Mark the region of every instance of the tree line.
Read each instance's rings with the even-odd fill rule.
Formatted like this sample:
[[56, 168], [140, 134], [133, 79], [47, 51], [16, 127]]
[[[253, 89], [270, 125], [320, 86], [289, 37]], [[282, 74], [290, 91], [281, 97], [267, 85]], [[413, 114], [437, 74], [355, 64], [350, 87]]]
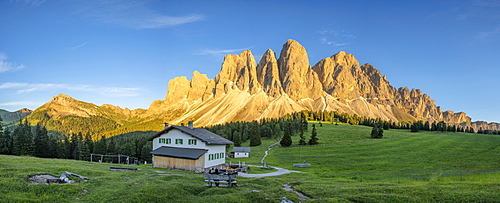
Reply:
[[279, 143], [283, 146], [292, 146], [292, 141], [291, 137], [299, 133], [301, 138], [299, 142], [300, 145], [313, 145], [318, 144], [318, 140], [315, 125], [313, 125], [311, 137], [307, 142], [304, 133], [308, 131], [308, 114], [308, 111], [298, 112], [288, 114], [281, 118], [272, 118], [262, 119], [258, 121], [246, 122], [241, 121], [215, 125], [206, 128], [206, 129], [234, 142], [234, 146], [240, 147], [242, 143], [243, 143], [249, 140], [249, 146], [257, 146], [261, 144], [261, 139], [281, 139]]
[[296, 113], [288, 114], [281, 118], [268, 118], [250, 122], [241, 122], [241, 121], [215, 125], [206, 127], [206, 129], [227, 139], [233, 141], [235, 146], [239, 146], [248, 140], [250, 141], [250, 146], [257, 146], [261, 144], [261, 138], [270, 139], [281, 139], [285, 135], [294, 135], [298, 133], [307, 131], [308, 127], [307, 121], [305, 115], [300, 112]]
[[96, 142], [90, 134], [77, 133], [68, 135], [53, 134], [49, 135], [47, 129], [39, 123], [35, 126], [30, 126], [29, 121], [26, 119], [15, 126], [13, 130], [3, 129], [0, 122], [0, 154], [27, 156], [32, 156], [44, 158], [54, 158], [71, 159], [89, 161], [91, 154], [101, 154], [105, 155], [112, 154], [121, 154], [137, 158], [140, 161], [151, 161], [151, 157], [150, 153], [152, 145], [146, 140], [156, 132], [151, 131], [145, 132], [140, 131], [107, 138], [103, 136]]
[[341, 122], [342, 123], [347, 123], [353, 125], [363, 125], [372, 127], [377, 125], [377, 128], [382, 128], [383, 130], [396, 129], [409, 129], [413, 132], [417, 132], [421, 130], [428, 131], [455, 132], [475, 133], [482, 134], [487, 134], [500, 135], [500, 131], [492, 130], [486, 130], [481, 128], [476, 131], [470, 127], [465, 128], [460, 125], [454, 125], [448, 124], [443, 121], [438, 122], [420, 121], [406, 121], [394, 122], [383, 120], [380, 118], [369, 118], [365, 116], [352, 115], [345, 113], [340, 113], [333, 111], [303, 111], [304, 114], [309, 121], [321, 121], [335, 123]]

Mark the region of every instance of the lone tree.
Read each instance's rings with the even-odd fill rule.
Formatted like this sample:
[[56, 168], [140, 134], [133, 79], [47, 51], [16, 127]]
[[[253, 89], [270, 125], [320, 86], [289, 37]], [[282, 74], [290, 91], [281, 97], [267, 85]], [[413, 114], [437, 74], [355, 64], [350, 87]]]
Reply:
[[371, 135], [371, 137], [377, 139], [379, 139], [383, 137], [383, 128], [381, 128], [376, 125], [372, 128]]
[[281, 141], [280, 140], [280, 144], [284, 147], [287, 147], [292, 145], [292, 140], [290, 134], [290, 130], [287, 130], [289, 129], [285, 127], [285, 130], [284, 135]]
[[313, 127], [312, 130], [311, 137], [308, 143], [310, 145], [314, 145], [318, 144], [318, 141], [316, 129], [314, 124], [311, 126]]

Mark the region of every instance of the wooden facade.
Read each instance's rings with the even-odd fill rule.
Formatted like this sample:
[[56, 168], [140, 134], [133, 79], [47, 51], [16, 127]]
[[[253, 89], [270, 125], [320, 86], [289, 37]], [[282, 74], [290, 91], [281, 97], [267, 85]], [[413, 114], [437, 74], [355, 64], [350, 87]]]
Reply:
[[205, 155], [202, 155], [198, 160], [179, 158], [171, 157], [155, 155], [153, 163], [154, 163], [154, 167], [170, 168], [179, 169], [200, 168], [204, 168], [204, 165]]

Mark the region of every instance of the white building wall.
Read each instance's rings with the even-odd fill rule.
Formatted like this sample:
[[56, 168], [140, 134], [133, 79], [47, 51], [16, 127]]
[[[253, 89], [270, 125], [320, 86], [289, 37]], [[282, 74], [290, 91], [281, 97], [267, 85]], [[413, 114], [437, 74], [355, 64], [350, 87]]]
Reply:
[[247, 152], [234, 152], [234, 158], [245, 158], [249, 157], [249, 153]]
[[[226, 152], [225, 153], [226, 146], [224, 145], [207, 145], [207, 149], [210, 150], [206, 153], [205, 158], [205, 168], [222, 164], [225, 164], [225, 160]], [[210, 154], [217, 154], [219, 153], [223, 153], [223, 154], [222, 158], [210, 160]]]
[[[172, 129], [166, 133], [161, 135], [162, 136], [156, 137], [153, 141], [153, 150], [163, 146], [173, 147], [182, 148], [191, 148], [202, 149], [206, 149], [206, 144], [202, 141], [187, 134], [186, 134], [179, 130], [175, 129]], [[160, 138], [164, 138], [165, 139], [170, 138], [172, 143], [168, 144], [162, 143], [159, 142]], [[196, 145], [189, 145], [188, 140], [190, 139], [197, 139], [197, 141]], [[175, 140], [177, 139], [181, 139], [183, 140], [183, 144], [176, 144]]]

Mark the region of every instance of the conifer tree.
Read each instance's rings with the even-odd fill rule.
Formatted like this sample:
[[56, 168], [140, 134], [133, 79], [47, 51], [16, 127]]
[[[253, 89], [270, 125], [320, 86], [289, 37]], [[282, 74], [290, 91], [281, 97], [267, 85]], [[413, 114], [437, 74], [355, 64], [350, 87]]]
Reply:
[[259, 146], [261, 143], [261, 135], [260, 135], [258, 123], [255, 121], [250, 124], [250, 146]]
[[310, 145], [314, 145], [318, 144], [318, 140], [317, 135], [315, 124], [312, 125], [312, 130], [311, 137], [308, 143]]
[[412, 124], [411, 128], [411, 132], [419, 132], [419, 128], [417, 123], [413, 123], [415, 124]]
[[424, 129], [422, 130], [429, 131], [430, 131], [430, 125], [429, 121], [426, 121], [424, 125]]
[[30, 156], [33, 155], [33, 135], [31, 131], [31, 127], [30, 127], [28, 122], [26, 118], [24, 122], [20, 121], [20, 124], [16, 126], [16, 127], [13, 133], [13, 150], [15, 155], [26, 155]]
[[7, 136], [9, 135], [5, 135], [4, 132], [2, 125], [2, 119], [0, 116], [0, 154], [8, 154], [7, 152], [9, 151], [7, 143], [8, 143], [8, 139]]
[[49, 156], [50, 151], [48, 149], [50, 146], [50, 142], [48, 134], [46, 129], [40, 123], [36, 125], [34, 135], [34, 156], [39, 157], [46, 158], [50, 157]]
[[379, 139], [383, 137], [383, 129], [379, 127], [376, 124], [372, 129], [371, 133], [371, 137], [377, 139]]
[[285, 147], [291, 146], [292, 144], [291, 133], [289, 128], [285, 126], [285, 129], [283, 137], [280, 142], [281, 145]]
[[300, 135], [299, 145], [306, 145], [307, 143], [306, 144], [306, 139], [304, 135], [304, 132], [300, 132], [299, 137]]
[[64, 136], [63, 150], [64, 154], [64, 158], [67, 159], [72, 159], [72, 154], [73, 154], [72, 150], [71, 143], [68, 136]]
[[0, 121], [0, 130], [1, 128], [0, 137], [0, 154], [12, 155], [12, 141], [13, 143], [12, 137], [10, 132], [7, 128], [5, 129], [2, 128], [2, 125]]
[[233, 140], [234, 146], [239, 147], [241, 147], [242, 142], [241, 139], [241, 133], [239, 131], [235, 131], [233, 134]]

